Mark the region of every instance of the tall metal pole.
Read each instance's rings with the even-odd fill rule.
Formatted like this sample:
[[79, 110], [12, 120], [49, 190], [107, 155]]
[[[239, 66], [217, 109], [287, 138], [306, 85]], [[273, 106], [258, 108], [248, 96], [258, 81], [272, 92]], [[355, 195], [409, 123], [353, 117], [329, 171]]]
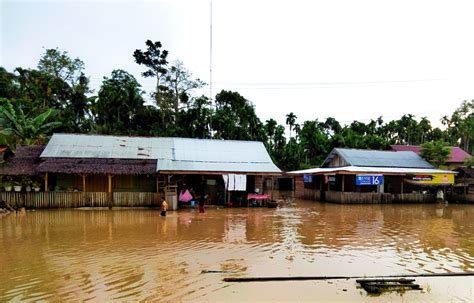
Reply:
[[212, 85], [212, 51], [213, 41], [212, 18], [212, 0], [210, 0], [210, 80], [209, 87], [210, 89], [209, 94], [209, 98], [211, 110], [210, 121], [210, 137], [212, 140], [212, 129], [213, 131], [212, 125], [213, 105]]

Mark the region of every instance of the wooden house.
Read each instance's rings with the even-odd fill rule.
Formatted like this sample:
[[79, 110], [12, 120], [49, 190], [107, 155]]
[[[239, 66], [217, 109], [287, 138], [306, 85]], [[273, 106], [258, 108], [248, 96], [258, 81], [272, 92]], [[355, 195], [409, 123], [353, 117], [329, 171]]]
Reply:
[[446, 189], [446, 186], [453, 185], [455, 172], [436, 169], [430, 164], [411, 151], [405, 152], [381, 151], [334, 148], [319, 168], [290, 172], [296, 179], [296, 196], [300, 198], [340, 203], [376, 203], [399, 202], [431, 202], [435, 200], [434, 192], [438, 188]]
[[[186, 187], [192, 187], [208, 194], [213, 202], [218, 202], [219, 185], [224, 185], [224, 175], [244, 175], [246, 182], [243, 186], [246, 192], [264, 191], [266, 178], [282, 173], [273, 163], [262, 142], [178, 138], [134, 137], [68, 134], [54, 134], [46, 146], [31, 148], [39, 151], [30, 162], [34, 164], [26, 170], [14, 172], [35, 175], [44, 180], [42, 193], [7, 194], [2, 192], [3, 198], [12, 200], [16, 203], [34, 207], [127, 206], [158, 206], [164, 196], [170, 201], [171, 209], [175, 209], [178, 189]], [[11, 168], [13, 163], [19, 161], [22, 154], [21, 148], [14, 157], [6, 163], [5, 168]], [[0, 175], [14, 175], [13, 171], [6, 169]]]

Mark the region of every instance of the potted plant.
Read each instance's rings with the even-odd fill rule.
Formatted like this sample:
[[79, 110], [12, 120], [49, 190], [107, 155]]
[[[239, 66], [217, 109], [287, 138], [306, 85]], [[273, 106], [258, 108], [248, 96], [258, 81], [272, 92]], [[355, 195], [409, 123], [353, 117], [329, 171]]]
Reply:
[[12, 183], [12, 178], [9, 176], [8, 175], [5, 179], [5, 182], [3, 184], [5, 191], [9, 192], [12, 191], [13, 181]]
[[29, 192], [31, 191], [31, 187], [32, 181], [30, 178], [25, 176], [25, 177], [22, 178], [22, 184], [25, 188], [26, 191]]
[[19, 181], [14, 181], [13, 186], [14, 191], [16, 192], [20, 192], [22, 188], [21, 182]]
[[35, 181], [31, 183], [31, 185], [33, 189], [35, 192], [39, 192], [40, 190], [40, 183]]

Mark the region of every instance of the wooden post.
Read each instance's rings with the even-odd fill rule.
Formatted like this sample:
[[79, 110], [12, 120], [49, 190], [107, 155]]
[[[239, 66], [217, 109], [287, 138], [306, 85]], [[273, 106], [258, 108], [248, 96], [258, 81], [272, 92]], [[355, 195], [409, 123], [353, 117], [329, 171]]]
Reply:
[[111, 209], [113, 205], [113, 201], [112, 186], [112, 175], [109, 174], [108, 177], [108, 192], [109, 200], [108, 198], [109, 202], [109, 209]]
[[84, 192], [86, 192], [86, 174], [82, 174], [83, 191]]
[[342, 178], [342, 192], [344, 192], [344, 186], [345, 188], [344, 184], [345, 186], [344, 182], [345, 178], [344, 179], [345, 175], [343, 173]]
[[112, 175], [109, 174], [108, 177], [108, 192], [111, 193], [112, 191]]
[[404, 180], [402, 177], [401, 184], [401, 196], [403, 202], [404, 185], [404, 181], [402, 180]]
[[271, 195], [273, 198], [274, 184], [274, 178], [272, 175], [271, 180], [272, 183], [271, 188]]
[[48, 192], [49, 191], [48, 186], [48, 173], [45, 173], [45, 192]]

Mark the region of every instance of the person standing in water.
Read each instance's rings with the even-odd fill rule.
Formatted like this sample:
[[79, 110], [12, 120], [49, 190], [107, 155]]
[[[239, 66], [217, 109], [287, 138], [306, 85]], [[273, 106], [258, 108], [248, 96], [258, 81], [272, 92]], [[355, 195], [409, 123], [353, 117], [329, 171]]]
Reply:
[[163, 199], [161, 206], [161, 216], [166, 216], [167, 208], [168, 205], [167, 204], [166, 200]]
[[199, 213], [205, 213], [204, 204], [205, 206], [205, 201], [208, 197], [207, 193], [206, 195], [200, 197], [199, 200]]

